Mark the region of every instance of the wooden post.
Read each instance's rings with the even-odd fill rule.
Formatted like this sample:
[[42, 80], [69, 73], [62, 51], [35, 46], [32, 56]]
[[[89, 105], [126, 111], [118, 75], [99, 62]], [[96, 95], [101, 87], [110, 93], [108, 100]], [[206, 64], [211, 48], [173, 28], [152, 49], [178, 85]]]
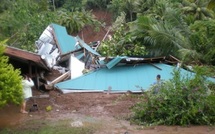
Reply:
[[30, 76], [31, 78], [32, 76], [32, 65], [31, 61], [29, 61], [28, 66], [29, 70], [28, 68], [29, 72], [28, 72]]

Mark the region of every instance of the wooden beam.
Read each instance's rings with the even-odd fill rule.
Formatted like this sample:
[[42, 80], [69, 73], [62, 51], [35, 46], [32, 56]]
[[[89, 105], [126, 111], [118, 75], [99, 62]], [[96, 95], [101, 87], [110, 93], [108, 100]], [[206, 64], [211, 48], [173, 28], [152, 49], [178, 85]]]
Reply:
[[171, 55], [170, 56], [170, 57], [179, 62], [182, 62], [180, 60]]
[[160, 70], [162, 70], [162, 69], [155, 65], [151, 63], [148, 63], [151, 65]]
[[32, 77], [32, 62], [30, 60], [28, 63], [29, 72], [28, 72], [30, 77]]

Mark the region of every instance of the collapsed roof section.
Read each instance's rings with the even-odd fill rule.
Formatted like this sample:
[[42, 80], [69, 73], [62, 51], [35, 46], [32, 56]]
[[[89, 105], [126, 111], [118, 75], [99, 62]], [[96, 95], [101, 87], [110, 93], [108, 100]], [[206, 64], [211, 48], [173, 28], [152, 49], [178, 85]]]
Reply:
[[163, 56], [165, 57], [161, 57], [147, 58], [142, 58], [134, 57], [122, 56], [118, 56], [113, 58], [109, 58], [105, 59], [106, 63], [107, 64], [105, 64], [108, 69], [110, 69], [115, 66], [120, 65], [129, 65], [134, 64], [149, 63], [149, 64], [153, 63], [157, 63], [161, 62], [164, 63], [177, 65], [175, 64], [179, 63], [179, 60], [178, 60], [174, 57], [170, 55], [169, 57]]
[[39, 38], [35, 43], [38, 53], [45, 62], [49, 68], [52, 68], [60, 62], [66, 61], [71, 57], [69, 56], [72, 52], [74, 54], [80, 51], [86, 56], [86, 55], [83, 50], [87, 50], [89, 53], [87, 54], [92, 54], [91, 56], [95, 55], [99, 56], [99, 54], [89, 46], [81, 39], [78, 36], [76, 37], [69, 35], [68, 34], [66, 28], [57, 24], [52, 23], [45, 29]]
[[7, 46], [5, 51], [4, 53], [11, 58], [14, 58], [19, 59], [19, 60], [24, 62], [27, 63], [31, 62], [41, 67], [41, 68], [48, 69], [47, 67], [42, 60], [41, 61], [40, 55], [30, 52], [16, 48], [8, 46]]
[[[114, 66], [116, 67], [110, 69], [106, 68], [101, 68], [99, 69], [79, 77], [78, 78], [69, 80], [62, 82], [56, 84], [55, 87], [59, 89], [64, 93], [75, 92], [103, 92], [120, 93], [129, 91], [134, 93], [137, 92], [141, 92], [149, 89], [152, 84], [156, 81], [156, 74], [160, 74], [163, 80], [167, 80], [171, 78], [172, 78], [172, 74], [171, 74], [175, 66], [171, 66], [166, 64], [160, 63], [156, 63], [152, 65], [147, 63], [143, 63], [143, 64], [120, 66]], [[184, 70], [182, 70], [181, 73], [183, 75], [192, 75], [192, 73]]]
[[[156, 80], [157, 73], [158, 75], [159, 73], [164, 81], [172, 79], [173, 75], [172, 74], [174, 69], [178, 69], [180, 68], [180, 72], [182, 77], [193, 77], [195, 74], [180, 67], [178, 59], [172, 56], [168, 57], [146, 58], [138, 58], [123, 56], [121, 57], [119, 56], [114, 58], [109, 58], [100, 60], [100, 63], [105, 66], [102, 66], [88, 73], [74, 79], [68, 80], [55, 84], [55, 87], [64, 93], [79, 92], [99, 92], [118, 93], [131, 92], [136, 93], [145, 91], [149, 89]], [[215, 78], [208, 78], [209, 81], [215, 82]]]

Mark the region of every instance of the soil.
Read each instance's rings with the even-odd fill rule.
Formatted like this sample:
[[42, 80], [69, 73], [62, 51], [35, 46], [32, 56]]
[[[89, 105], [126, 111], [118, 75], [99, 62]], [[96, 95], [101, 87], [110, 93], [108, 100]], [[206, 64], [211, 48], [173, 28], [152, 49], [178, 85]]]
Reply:
[[[139, 126], [134, 124], [130, 124], [128, 120], [132, 113], [130, 109], [138, 100], [138, 98], [143, 94], [132, 94], [126, 93], [118, 94], [96, 93], [75, 93], [63, 94], [57, 90], [52, 90], [48, 92], [42, 92], [34, 88], [33, 89], [33, 95], [37, 98], [29, 100], [27, 104], [27, 108], [30, 109], [34, 103], [37, 103], [38, 109], [34, 112], [30, 112], [27, 114], [23, 114], [19, 113], [19, 106], [8, 105], [3, 109], [0, 110], [0, 128], [10, 127], [13, 126], [17, 127], [26, 128], [32, 127], [33, 129], [37, 129], [41, 127], [41, 124], [35, 125], [34, 126], [26, 125], [29, 121], [42, 120], [40, 121], [47, 120], [57, 122], [60, 120], [69, 120], [71, 124], [76, 121], [83, 122], [85, 126], [85, 124], [93, 124], [99, 126], [95, 133], [98, 134], [155, 134], [153, 133], [162, 134], [215, 134], [215, 128], [208, 126], [191, 126], [187, 127], [173, 126], [157, 126], [149, 127]], [[80, 32], [80, 37], [84, 38], [85, 42], [89, 42], [97, 40], [102, 40], [107, 32], [107, 30], [111, 23], [111, 15], [105, 11], [94, 10], [93, 12], [96, 17], [102, 21], [106, 22], [107, 26], [106, 28], [101, 28], [101, 31], [99, 33], [93, 32], [89, 28], [85, 28], [84, 32]], [[53, 79], [54, 74], [50, 74], [51, 78]]]
[[89, 26], [86, 26], [83, 30], [78, 33], [78, 36], [87, 43], [93, 42], [96, 41], [101, 41], [105, 39], [106, 39], [106, 34], [109, 35], [113, 34], [112, 33], [112, 31], [109, 31], [109, 29], [111, 25], [112, 19], [112, 15], [106, 11], [96, 10], [97, 9], [93, 10], [92, 9], [92, 14], [94, 15], [96, 19], [100, 21], [104, 26], [99, 29], [98, 31]]
[[[27, 104], [27, 108], [30, 109], [36, 102], [38, 110], [25, 114], [19, 113], [19, 107], [9, 106], [4, 109], [0, 110], [0, 114], [1, 122], [7, 120], [4, 124], [0, 123], [0, 128], [13, 127], [24, 129], [38, 129], [44, 124], [43, 121], [48, 121], [51, 125], [51, 122], [57, 122], [63, 120], [69, 121], [69, 125], [67, 125], [72, 127], [72, 123], [76, 122], [83, 123], [82, 128], [86, 125], [94, 126], [96, 129], [95, 134], [155, 134], [153, 133], [162, 134], [214, 134], [215, 132], [214, 127], [208, 126], [191, 126], [187, 127], [175, 126], [155, 126], [147, 127], [135, 125], [130, 123], [128, 119], [132, 114], [130, 108], [139, 100], [137, 99], [144, 94], [136, 94], [124, 93], [118, 94], [96, 93], [75, 93], [63, 94], [56, 90], [52, 90], [48, 92], [41, 92], [33, 88], [33, 93], [36, 98], [29, 100]], [[30, 122], [36, 122], [38, 121], [43, 123], [34, 123], [32, 126]], [[51, 107], [50, 111], [46, 108]], [[5, 117], [4, 114], [9, 115]]]

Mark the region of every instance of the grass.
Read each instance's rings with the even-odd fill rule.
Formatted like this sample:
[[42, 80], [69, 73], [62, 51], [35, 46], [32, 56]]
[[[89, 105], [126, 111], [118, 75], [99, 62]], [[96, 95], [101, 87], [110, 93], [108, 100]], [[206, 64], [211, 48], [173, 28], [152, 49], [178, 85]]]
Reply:
[[0, 130], [0, 134], [91, 134], [95, 133], [96, 130], [99, 129], [99, 125], [98, 124], [86, 123], [83, 122], [84, 125], [81, 127], [72, 127], [71, 124], [71, 120], [62, 120], [55, 122], [47, 120], [31, 120], [20, 126], [19, 126], [12, 128], [6, 128], [2, 130]]

